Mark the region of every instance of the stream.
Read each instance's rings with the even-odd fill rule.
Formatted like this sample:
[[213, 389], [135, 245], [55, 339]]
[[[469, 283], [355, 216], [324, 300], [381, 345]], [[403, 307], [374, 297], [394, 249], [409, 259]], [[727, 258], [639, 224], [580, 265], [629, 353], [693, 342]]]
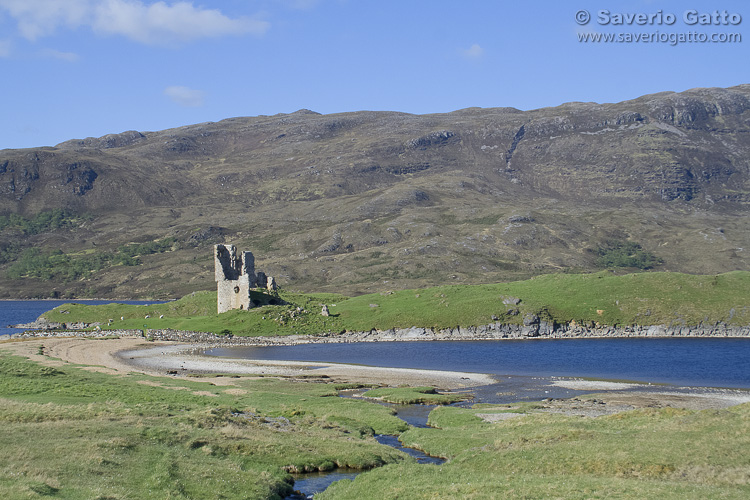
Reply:
[[[561, 379], [584, 377], [593, 379], [626, 381], [644, 384], [631, 390], [645, 392], [663, 390], [663, 386], [650, 384], [668, 384], [674, 393], [694, 387], [750, 388], [750, 338], [602, 338], [541, 340], [373, 342], [303, 344], [292, 346], [266, 346], [218, 347], [206, 349], [203, 353], [209, 356], [244, 359], [342, 363], [386, 367], [473, 372], [493, 375], [497, 383], [470, 389], [475, 399], [464, 404], [485, 403], [502, 404], [520, 401], [538, 401], [548, 398], [569, 398], [592, 391], [563, 388], [554, 382]], [[306, 474], [295, 477], [295, 487], [306, 495], [287, 498], [309, 498], [336, 480], [355, 477], [360, 471], [344, 470], [318, 474]], [[412, 426], [426, 426], [427, 415], [432, 408], [415, 405], [396, 409], [398, 416]], [[385, 444], [400, 446], [396, 437], [378, 435], [377, 440]], [[403, 450], [414, 457], [415, 450]]]
[[[451, 406], [471, 406], [476, 403], [485, 403], [502, 404], [520, 401], [539, 401], [546, 398], [568, 398], [592, 392], [588, 390], [574, 390], [552, 385], [552, 377], [496, 376], [497, 383], [484, 386], [472, 387], [471, 392], [474, 397], [470, 400], [455, 403]], [[284, 500], [293, 500], [312, 499], [314, 494], [324, 491], [332, 483], [342, 479], [353, 479], [359, 474], [365, 471], [346, 469], [335, 469], [331, 471], [294, 474], [294, 489], [303, 494], [287, 496]], [[400, 405], [378, 401], [372, 401], [394, 409], [397, 416], [412, 427], [426, 428], [429, 414], [436, 406], [419, 404]], [[430, 456], [419, 450], [402, 446], [395, 435], [376, 435], [375, 438], [379, 443], [387, 445], [404, 452], [413, 457], [421, 464], [440, 464], [446, 461], [442, 458]], [[339, 396], [347, 398], [360, 398], [364, 391], [360, 389], [340, 391]], [[647, 392], [659, 387], [645, 386], [636, 390]], [[671, 387], [671, 391], [680, 392], [686, 388]]]
[[[301, 493], [285, 497], [285, 500], [293, 500], [312, 499], [315, 494], [324, 491], [330, 484], [343, 479], [353, 479], [359, 474], [366, 471], [346, 469], [335, 469], [331, 471], [294, 474], [294, 488]], [[428, 427], [427, 423], [428, 415], [435, 405], [396, 405], [388, 403], [378, 403], [395, 409], [398, 417], [407, 422], [410, 426], [423, 428]], [[381, 444], [388, 445], [413, 457], [421, 464], [440, 464], [445, 462], [444, 458], [430, 456], [419, 450], [402, 446], [396, 435], [375, 435], [375, 439]], [[355, 397], [363, 391], [356, 390], [354, 391], [341, 391], [340, 397]]]
[[[564, 398], [588, 392], [549, 386], [550, 379], [545, 377], [507, 376], [509, 377], [498, 377], [498, 383], [471, 388], [474, 399], [455, 403], [451, 406], [470, 406], [479, 402], [506, 403], [518, 401], [536, 401], [549, 397]], [[302, 493], [289, 496], [284, 500], [302, 500], [312, 499], [315, 494], [324, 491], [330, 484], [343, 479], [353, 480], [357, 475], [365, 471], [346, 469], [335, 469], [331, 471], [293, 474], [295, 482], [294, 489]], [[398, 417], [412, 427], [426, 428], [429, 414], [436, 406], [418, 404], [400, 405], [378, 401], [372, 401], [394, 409]], [[375, 439], [380, 443], [393, 447], [413, 457], [421, 464], [444, 464], [445, 459], [428, 455], [421, 451], [403, 446], [395, 435], [376, 435]], [[360, 389], [340, 390], [339, 397], [359, 399], [364, 391]]]

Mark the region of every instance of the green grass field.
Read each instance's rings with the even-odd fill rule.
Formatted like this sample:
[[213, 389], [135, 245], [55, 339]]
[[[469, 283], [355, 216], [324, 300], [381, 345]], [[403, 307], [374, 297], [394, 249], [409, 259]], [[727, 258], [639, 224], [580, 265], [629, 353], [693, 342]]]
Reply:
[[317, 498], [326, 500], [368, 498], [368, 492], [378, 491], [377, 499], [549, 499], [584, 499], [607, 498], [630, 499], [741, 499], [750, 497], [750, 404], [723, 410], [694, 411], [670, 409], [637, 410], [595, 419], [557, 415], [533, 414], [495, 423], [487, 423], [476, 417], [476, 413], [506, 412], [504, 408], [465, 409], [442, 407], [431, 412], [429, 423], [437, 428], [413, 428], [400, 436], [405, 444], [448, 459], [444, 465], [399, 464], [380, 468], [349, 481], [337, 482]]
[[[336, 483], [316, 499], [475, 499], [590, 498], [746, 499], [750, 494], [750, 404], [719, 410], [642, 409], [598, 418], [588, 418], [534, 413], [534, 404], [520, 404], [524, 416], [493, 423], [482, 421], [477, 414], [510, 412], [508, 406], [478, 405], [474, 408], [439, 407], [430, 414], [431, 428], [410, 428], [379, 404], [336, 397], [337, 385], [267, 378], [231, 377], [232, 385], [217, 385], [205, 380], [100, 373], [53, 360], [53, 367], [10, 354], [0, 348], [0, 496], [7, 500], [40, 498], [83, 499], [279, 499], [292, 491], [287, 471], [329, 470], [340, 465], [369, 471], [352, 480]], [[403, 443], [449, 459], [443, 465], [422, 465], [371, 438], [374, 433], [399, 433]], [[402, 387], [391, 394], [410, 391]]]
[[[593, 274], [562, 274], [544, 275], [524, 281], [485, 285], [459, 285], [387, 292], [350, 297], [334, 294], [304, 294], [281, 291], [278, 296], [289, 305], [260, 307], [247, 311], [233, 311], [216, 315], [216, 292], [196, 292], [177, 301], [152, 306], [110, 305], [99, 306], [65, 305], [43, 315], [49, 320], [63, 322], [81, 321], [102, 323], [102, 328], [121, 329], [172, 329], [226, 333], [243, 336], [303, 334], [395, 328], [477, 326], [495, 322], [519, 324], [527, 314], [535, 314], [543, 319], [561, 324], [573, 322], [583, 325], [689, 325], [725, 323], [731, 325], [746, 325], [750, 323], [750, 272], [734, 272], [712, 276], [657, 272], [620, 275], [606, 271]], [[332, 316], [324, 317], [320, 314], [322, 304], [328, 305]], [[511, 299], [521, 299], [516, 306]]]
[[287, 470], [327, 470], [339, 466], [363, 469], [411, 459], [371, 438], [374, 433], [399, 433], [407, 428], [389, 409], [373, 403], [336, 397], [336, 386], [269, 379], [232, 378], [233, 386], [216, 386], [209, 382], [131, 375], [116, 376], [87, 371], [75, 365], [45, 366], [0, 351], [0, 496], [5, 499], [49, 497], [75, 499], [251, 498], [256, 499], [277, 498], [291, 492]]
[[[611, 498], [715, 498], [750, 498], [750, 404], [723, 410], [639, 410], [596, 419], [537, 414], [522, 405], [525, 416], [490, 424], [475, 414], [509, 411], [506, 407], [438, 408], [430, 414], [431, 429], [409, 429], [387, 409], [373, 403], [334, 397], [338, 387], [328, 384], [271, 379], [236, 378], [231, 389], [204, 381], [149, 377], [142, 375], [114, 376], [91, 372], [72, 365], [49, 367], [15, 357], [0, 355], [0, 420], [4, 430], [0, 443], [0, 490], [5, 498], [256, 498], [279, 498], [291, 491], [286, 470], [327, 470], [335, 466], [378, 467], [352, 481], [340, 481], [316, 499]], [[494, 321], [518, 323], [529, 313], [549, 321], [587, 325], [714, 324], [747, 325], [750, 319], [750, 272], [735, 272], [714, 276], [656, 273], [620, 275], [604, 272], [584, 275], [546, 275], [525, 281], [490, 285], [436, 287], [356, 296], [278, 292], [287, 305], [216, 314], [216, 292], [198, 292], [173, 302], [151, 306], [66, 304], [44, 315], [52, 321], [101, 322], [104, 328], [168, 328], [242, 335], [277, 335], [365, 330], [415, 326], [446, 327], [481, 325]], [[443, 466], [420, 465], [371, 439], [372, 433], [399, 433], [406, 444], [449, 459]], [[413, 401], [436, 397], [429, 388], [380, 388], [369, 395], [393, 401]], [[329, 305], [330, 317], [319, 315], [322, 304]]]

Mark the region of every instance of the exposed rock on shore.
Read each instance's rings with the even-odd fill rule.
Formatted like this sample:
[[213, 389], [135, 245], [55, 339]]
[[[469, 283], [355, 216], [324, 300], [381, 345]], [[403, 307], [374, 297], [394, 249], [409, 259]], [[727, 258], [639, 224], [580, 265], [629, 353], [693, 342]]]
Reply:
[[100, 326], [100, 323], [89, 323], [81, 322], [65, 323], [51, 322], [42, 317], [41, 317], [32, 322], [7, 326], [10, 328], [15, 328], [33, 330], [83, 330], [89, 328]]
[[603, 338], [684, 337], [750, 337], [750, 326], [735, 327], [724, 324], [691, 326], [642, 325], [621, 327], [606, 326], [591, 328], [578, 325], [556, 325], [543, 321], [536, 321], [529, 324], [515, 325], [496, 323], [486, 325], [440, 329], [413, 327], [402, 329], [374, 330], [359, 332], [328, 332], [315, 335], [296, 335], [265, 337], [236, 337], [203, 332], [168, 330], [118, 330], [106, 330], [91, 332], [54, 330], [32, 331], [15, 334], [13, 338], [61, 336], [74, 336], [111, 335], [144, 337], [150, 340], [198, 343], [215, 343], [239, 345], [290, 345], [310, 343], [341, 343], [395, 341], [428, 341], [451, 340], [457, 341], [519, 339]]

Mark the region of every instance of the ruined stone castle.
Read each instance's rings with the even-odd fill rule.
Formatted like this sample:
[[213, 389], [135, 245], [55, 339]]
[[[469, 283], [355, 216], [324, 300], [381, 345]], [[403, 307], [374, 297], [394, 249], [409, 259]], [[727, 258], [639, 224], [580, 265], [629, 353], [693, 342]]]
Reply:
[[255, 306], [250, 294], [251, 290], [255, 288], [264, 288], [271, 291], [276, 290], [276, 284], [273, 277], [267, 277], [261, 270], [256, 273], [253, 252], [245, 251], [238, 254], [235, 245], [224, 245], [220, 244], [214, 246], [215, 278], [217, 285], [217, 292], [218, 314], [234, 309], [249, 309]]

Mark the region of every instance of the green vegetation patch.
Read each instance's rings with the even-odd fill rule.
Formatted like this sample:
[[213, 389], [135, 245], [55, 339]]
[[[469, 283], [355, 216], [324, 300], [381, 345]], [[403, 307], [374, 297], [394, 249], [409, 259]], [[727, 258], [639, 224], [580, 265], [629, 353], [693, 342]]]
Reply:
[[83, 370], [74, 364], [50, 367], [4, 353], [0, 354], [0, 447], [0, 490], [4, 499], [29, 498], [47, 494], [70, 499], [109, 498], [222, 498], [279, 499], [292, 492], [288, 471], [326, 470], [336, 466], [363, 469], [411, 459], [394, 449], [378, 444], [371, 436], [375, 433], [401, 433], [408, 427], [387, 408], [369, 402], [335, 397], [336, 389], [328, 385], [269, 379], [232, 378], [232, 385], [215, 386], [211, 382], [139, 375], [117, 376]]
[[27, 237], [66, 228], [74, 228], [93, 218], [85, 215], [79, 215], [72, 211], [61, 209], [54, 209], [42, 212], [33, 217], [29, 218], [16, 214], [0, 215], [0, 235], [7, 236], [0, 241], [0, 265], [17, 260], [23, 253], [24, 247], [28, 245]]
[[701, 323], [713, 324], [720, 322], [744, 326], [750, 319], [750, 272], [735, 272], [714, 276], [699, 276], [676, 273], [639, 273], [620, 276], [605, 271], [592, 274], [561, 274], [545, 275], [523, 281], [484, 285], [462, 285], [435, 287], [418, 290], [406, 290], [358, 296], [339, 303], [330, 310], [338, 315], [333, 319], [341, 330], [367, 331], [371, 329], [407, 328], [411, 326], [442, 328], [483, 325], [494, 322], [521, 324], [527, 315], [535, 315], [542, 320], [562, 324], [573, 322], [584, 325], [643, 325], [664, 324], [697, 325]]
[[16, 230], [27, 236], [55, 230], [61, 228], [74, 227], [84, 221], [88, 220], [92, 217], [79, 215], [71, 211], [63, 209], [53, 209], [53, 210], [41, 212], [33, 217], [27, 218], [17, 214], [4, 215], [0, 215], [0, 232], [7, 230]]
[[17, 279], [29, 277], [50, 280], [73, 281], [89, 275], [94, 272], [116, 265], [135, 266], [140, 264], [139, 256], [170, 251], [175, 241], [172, 237], [161, 240], [140, 244], [132, 244], [120, 246], [116, 252], [100, 251], [78, 254], [66, 254], [59, 250], [43, 251], [38, 248], [29, 248], [21, 252], [6, 272], [8, 278]]
[[[167, 329], [202, 331], [247, 336], [302, 334], [416, 327], [449, 328], [484, 325], [495, 322], [520, 325], [530, 314], [541, 320], [559, 324], [600, 325], [691, 325], [724, 323], [730, 325], [747, 325], [750, 320], [750, 272], [739, 271], [712, 276], [657, 272], [616, 275], [608, 270], [592, 274], [552, 274], [517, 282], [482, 285], [458, 285], [378, 293], [351, 297], [335, 294], [305, 294], [280, 291], [276, 295], [257, 291], [254, 301], [267, 304], [247, 311], [239, 310], [216, 314], [216, 292], [197, 292], [174, 302], [145, 306], [117, 305], [91, 306], [66, 304], [44, 314], [48, 320], [60, 322], [101, 322], [102, 328]], [[321, 316], [321, 309], [324, 304], [329, 307], [330, 317]], [[270, 305], [275, 301], [284, 305]]]
[[598, 257], [596, 263], [599, 268], [615, 268], [619, 267], [628, 268], [636, 268], [644, 270], [651, 269], [663, 263], [663, 260], [654, 254], [643, 249], [640, 244], [630, 241], [613, 240], [603, 243], [597, 250]]
[[367, 391], [363, 395], [364, 397], [380, 399], [386, 402], [397, 404], [414, 404], [445, 405], [468, 399], [472, 396], [464, 394], [454, 394], [450, 393], [446, 394], [439, 393], [434, 387], [384, 387]]
[[378, 499], [425, 498], [564, 498], [568, 499], [613, 498], [633, 499], [652, 498], [676, 499], [691, 498], [745, 499], [750, 493], [750, 470], [746, 450], [750, 442], [750, 403], [723, 410], [690, 411], [667, 408], [639, 410], [598, 418], [586, 418], [534, 413], [489, 424], [476, 415], [493, 411], [486, 407], [470, 409], [441, 407], [431, 412], [429, 423], [436, 428], [413, 428], [399, 436], [403, 443], [449, 459], [446, 464], [431, 466], [405, 464], [373, 470], [350, 481], [339, 481], [317, 497], [326, 500], [367, 497], [367, 492], [378, 491]]

